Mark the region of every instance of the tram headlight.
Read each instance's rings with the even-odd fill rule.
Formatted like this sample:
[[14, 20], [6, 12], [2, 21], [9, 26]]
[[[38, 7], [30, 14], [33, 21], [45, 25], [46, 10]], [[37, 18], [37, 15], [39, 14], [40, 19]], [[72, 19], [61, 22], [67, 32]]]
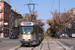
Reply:
[[31, 41], [31, 39], [27, 39], [30, 41]]
[[21, 39], [24, 41], [25, 41], [25, 39]]

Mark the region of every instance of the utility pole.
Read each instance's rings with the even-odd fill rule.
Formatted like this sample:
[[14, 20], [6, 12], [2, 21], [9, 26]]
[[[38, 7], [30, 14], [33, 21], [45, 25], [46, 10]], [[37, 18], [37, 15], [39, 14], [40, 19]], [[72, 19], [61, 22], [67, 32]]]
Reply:
[[[59, 20], [59, 39], [60, 37], [60, 18]], [[60, 0], [59, 1], [59, 18], [60, 16]]]
[[[36, 4], [34, 3], [30, 3], [30, 0], [29, 1], [29, 3], [28, 4], [24, 4], [28, 6], [30, 15], [31, 15], [31, 22], [34, 22], [32, 21], [33, 19], [33, 15], [35, 7]], [[31, 6], [33, 6], [32, 8], [31, 10]]]

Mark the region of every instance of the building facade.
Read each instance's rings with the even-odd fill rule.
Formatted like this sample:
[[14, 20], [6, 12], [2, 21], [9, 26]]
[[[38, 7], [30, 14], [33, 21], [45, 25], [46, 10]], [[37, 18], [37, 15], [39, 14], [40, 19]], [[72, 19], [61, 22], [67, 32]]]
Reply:
[[[6, 2], [2, 0], [0, 0], [0, 37], [8, 36], [9, 34], [9, 16], [11, 12], [11, 6], [10, 6], [8, 1]], [[3, 24], [5, 23], [8, 23], [8, 25]]]
[[0, 0], [0, 37], [6, 37], [10, 36], [12, 33], [15, 34], [13, 33], [18, 34], [19, 30], [18, 32], [18, 26], [16, 24], [16, 20], [19, 20], [17, 19], [22, 18], [22, 16], [17, 9], [13, 9], [15, 10], [11, 9], [10, 3], [9, 5], [9, 0], [6, 1], [8, 2], [2, 1], [4, 0]]
[[10, 19], [10, 26], [9, 24], [10, 32], [9, 30], [10, 35], [13, 34], [14, 34], [18, 35], [19, 33], [19, 28], [16, 23], [17, 20], [23, 17], [22, 16], [17, 10], [18, 9], [11, 9], [11, 15], [9, 21]]

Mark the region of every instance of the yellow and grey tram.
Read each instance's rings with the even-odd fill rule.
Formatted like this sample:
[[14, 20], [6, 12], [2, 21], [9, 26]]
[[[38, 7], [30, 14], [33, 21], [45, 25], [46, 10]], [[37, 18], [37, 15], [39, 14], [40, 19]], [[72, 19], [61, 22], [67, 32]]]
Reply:
[[28, 44], [35, 45], [39, 44], [39, 42], [43, 40], [44, 36], [43, 30], [38, 23], [34, 22], [21, 22], [20, 25], [20, 37], [21, 39], [20, 40], [22, 44], [25, 44], [28, 45], [26, 44], [30, 45]]

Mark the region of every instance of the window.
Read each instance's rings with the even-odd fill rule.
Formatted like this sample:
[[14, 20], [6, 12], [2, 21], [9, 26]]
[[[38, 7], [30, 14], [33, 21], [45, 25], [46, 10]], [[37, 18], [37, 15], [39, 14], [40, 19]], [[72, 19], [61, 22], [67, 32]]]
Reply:
[[14, 17], [15, 16], [12, 16], [12, 20]]
[[13, 23], [12, 21], [12, 25], [13, 27]]
[[1, 26], [1, 21], [0, 23], [0, 28]]
[[1, 10], [1, 4], [0, 6], [0, 12]]
[[1, 18], [1, 12], [0, 14], [0, 20]]
[[6, 15], [5, 13], [5, 18], [3, 19], [6, 19]]
[[9, 17], [9, 16], [8, 14], [7, 17], [7, 21]]
[[5, 12], [6, 10], [6, 6], [4, 6], [5, 8]]

